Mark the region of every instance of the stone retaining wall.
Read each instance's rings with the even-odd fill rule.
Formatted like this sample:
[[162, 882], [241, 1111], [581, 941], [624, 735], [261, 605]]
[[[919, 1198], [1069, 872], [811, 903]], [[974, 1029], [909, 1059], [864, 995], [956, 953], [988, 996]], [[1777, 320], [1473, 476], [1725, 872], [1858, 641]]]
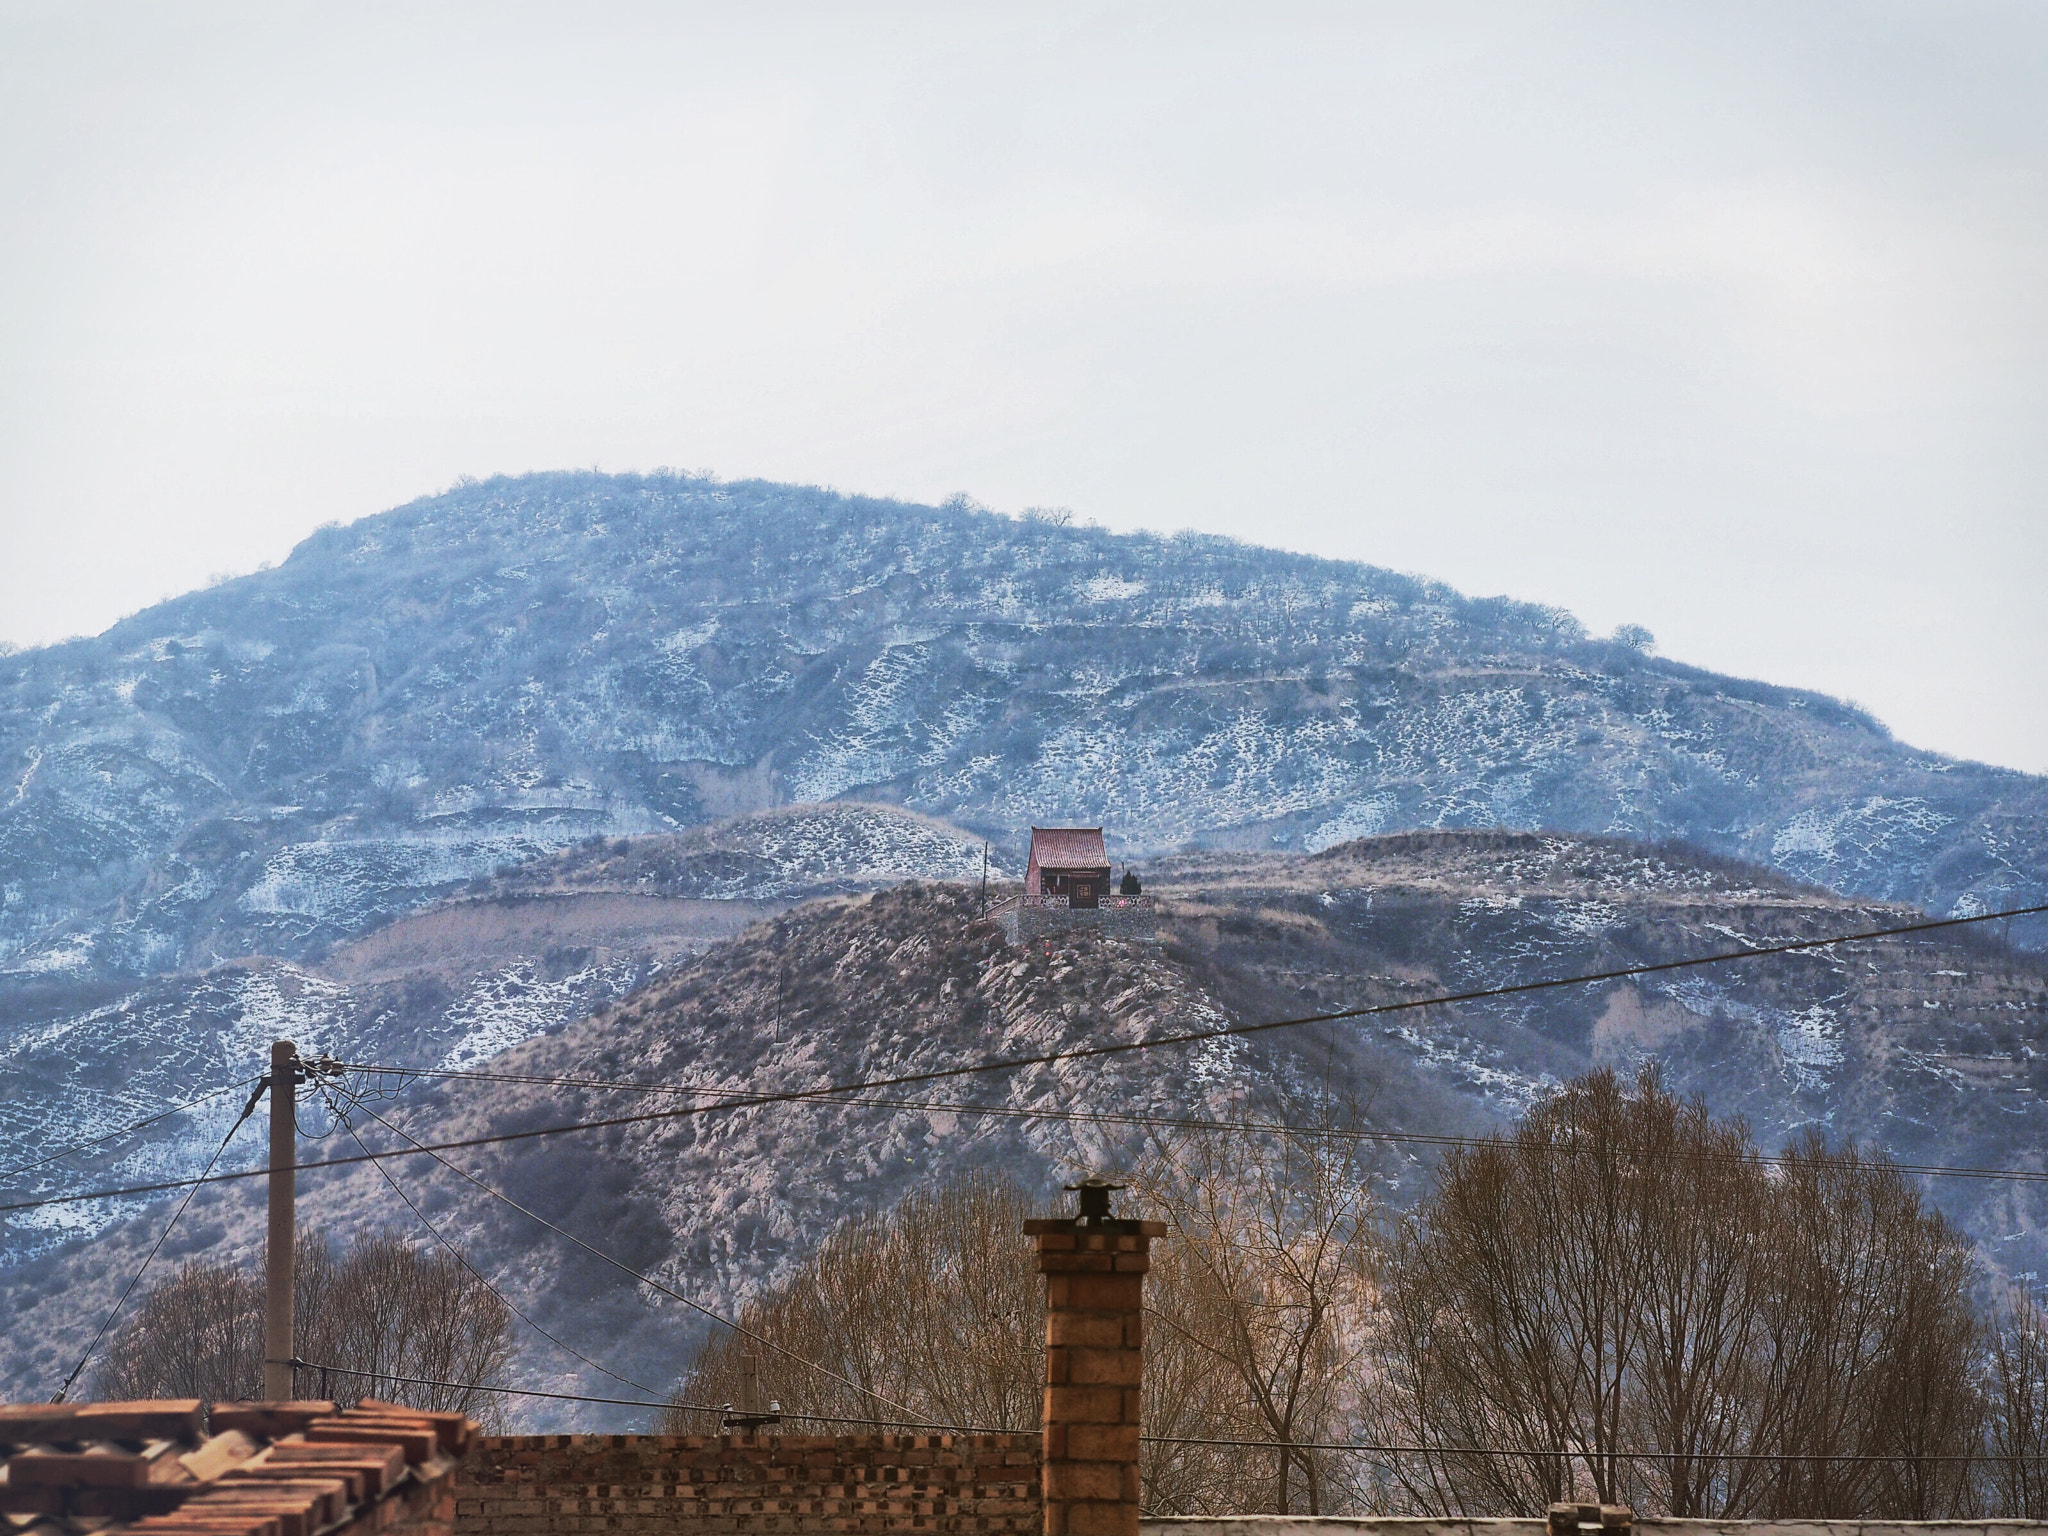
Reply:
[[1096, 908], [1026, 907], [1008, 903], [992, 912], [1002, 927], [1008, 942], [1014, 945], [1049, 938], [1056, 942], [1067, 932], [1083, 928], [1126, 939], [1152, 938], [1158, 932], [1158, 913], [1150, 897], [1110, 898]]

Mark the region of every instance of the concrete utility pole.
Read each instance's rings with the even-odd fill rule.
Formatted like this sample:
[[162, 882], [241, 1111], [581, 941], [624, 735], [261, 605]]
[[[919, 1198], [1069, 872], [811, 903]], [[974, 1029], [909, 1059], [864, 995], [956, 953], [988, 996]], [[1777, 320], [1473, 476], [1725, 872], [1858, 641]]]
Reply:
[[272, 1401], [292, 1400], [294, 1393], [293, 1263], [295, 1236], [295, 1092], [300, 1065], [295, 1043], [281, 1039], [273, 1043], [270, 1073], [270, 1143], [264, 1346], [264, 1395]]

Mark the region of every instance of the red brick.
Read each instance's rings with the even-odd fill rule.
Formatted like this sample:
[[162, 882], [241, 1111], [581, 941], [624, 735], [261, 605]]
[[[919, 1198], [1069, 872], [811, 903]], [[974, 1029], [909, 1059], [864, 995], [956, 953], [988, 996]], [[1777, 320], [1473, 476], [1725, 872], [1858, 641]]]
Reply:
[[1138, 1351], [1119, 1348], [1107, 1349], [1075, 1348], [1065, 1352], [1066, 1380], [1076, 1385], [1093, 1384], [1124, 1386], [1135, 1386], [1141, 1382], [1142, 1355]]
[[1112, 1314], [1059, 1310], [1048, 1313], [1048, 1346], [1053, 1347], [1078, 1346], [1113, 1347], [1126, 1343], [1127, 1320]]
[[1062, 1277], [1067, 1285], [1064, 1306], [1086, 1310], [1135, 1311], [1141, 1309], [1143, 1277], [1135, 1274], [1077, 1274]]
[[1110, 1272], [1117, 1268], [1116, 1256], [1108, 1252], [1097, 1251], [1041, 1255], [1040, 1271], [1047, 1275], [1102, 1272]]
[[1051, 1423], [1078, 1424], [1117, 1424], [1125, 1422], [1124, 1389], [1112, 1386], [1094, 1386], [1048, 1385], [1046, 1420]]
[[1062, 1461], [1048, 1464], [1045, 1470], [1045, 1497], [1049, 1500], [1093, 1500], [1120, 1501], [1124, 1495], [1121, 1463], [1100, 1462]]
[[1127, 1461], [1135, 1465], [1139, 1455], [1139, 1425], [1074, 1425], [1066, 1428], [1064, 1457], [1080, 1461]]
[[1070, 1503], [1065, 1506], [1065, 1529], [1069, 1536], [1138, 1536], [1140, 1509], [1136, 1502], [1101, 1502], [1090, 1501]]

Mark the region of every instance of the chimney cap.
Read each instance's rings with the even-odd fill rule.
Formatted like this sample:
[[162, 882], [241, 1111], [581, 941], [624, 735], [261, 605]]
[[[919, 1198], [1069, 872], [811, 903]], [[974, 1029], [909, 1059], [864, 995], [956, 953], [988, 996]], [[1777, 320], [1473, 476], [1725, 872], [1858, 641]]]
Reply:
[[1129, 1187], [1101, 1177], [1088, 1177], [1078, 1183], [1064, 1186], [1065, 1191], [1079, 1193], [1079, 1215], [1081, 1220], [1091, 1222], [1110, 1220], [1110, 1194]]

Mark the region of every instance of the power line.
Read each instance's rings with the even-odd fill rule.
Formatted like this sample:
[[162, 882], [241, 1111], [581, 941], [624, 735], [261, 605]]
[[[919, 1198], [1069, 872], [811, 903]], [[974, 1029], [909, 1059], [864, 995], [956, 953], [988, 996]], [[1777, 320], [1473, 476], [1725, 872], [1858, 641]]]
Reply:
[[[454, 1257], [458, 1263], [524, 1324], [549, 1342], [590, 1368], [643, 1392], [659, 1396], [657, 1390], [626, 1377], [591, 1359], [551, 1333], [526, 1314], [507, 1297], [466, 1257], [461, 1248], [435, 1226], [380, 1162], [372, 1165], [416, 1218]], [[330, 1111], [364, 1152], [370, 1151], [344, 1111], [327, 1094], [324, 1083], [318, 1089], [327, 1100]]]
[[160, 1111], [140, 1121], [91, 1139], [71, 1145], [37, 1160], [0, 1172], [0, 1180], [10, 1180], [20, 1175], [75, 1154], [140, 1131], [163, 1120], [192, 1109], [214, 1098], [249, 1086], [259, 1079], [250, 1078], [218, 1087], [192, 1100]]
[[[1824, 949], [1840, 945], [1961, 927], [1996, 920], [2048, 913], [2048, 903], [2033, 906], [1761, 946], [1745, 946], [1708, 955], [1429, 996], [1249, 1024], [1232, 1025], [1024, 1057], [998, 1058], [959, 1067], [804, 1090], [811, 1096], [896, 1086], [1206, 1041], [1296, 1027], [1532, 993], [1744, 960]], [[345, 1061], [336, 1065], [353, 1070], [406, 1070], [422, 1077], [484, 1076], [439, 1069], [395, 1069]], [[562, 1082], [571, 1080], [536, 1079], [502, 1073], [506, 1081]], [[785, 1101], [788, 1094], [748, 1100], [763, 1103]], [[678, 1088], [674, 1091], [717, 1092], [713, 1090]], [[698, 1112], [688, 1110], [668, 1113], [676, 1116]], [[604, 1125], [630, 1122], [605, 1120]], [[549, 1134], [539, 1130], [525, 1135]]]
[[580, 1089], [637, 1091], [658, 1094], [700, 1094], [729, 1096], [738, 1090], [724, 1090], [713, 1086], [682, 1083], [639, 1083], [630, 1081], [434, 1068], [418, 1068], [394, 1065], [341, 1062], [335, 1064], [339, 1070], [393, 1075], [416, 1079], [455, 1080]]
[[[2042, 905], [1722, 952], [1691, 958], [1391, 1002], [1286, 1019], [1208, 1029], [1018, 1057], [992, 1059], [951, 1068], [735, 1098], [721, 1103], [579, 1122], [298, 1164], [301, 1170], [346, 1166], [363, 1162], [496, 1145], [592, 1130], [696, 1117], [708, 1113], [797, 1102], [879, 1088], [889, 1088], [1070, 1061], [1092, 1059], [1283, 1029], [1519, 995], [1729, 962], [1823, 949], [1839, 945], [1953, 928], [1989, 921], [2048, 913], [2048, 903]], [[266, 1168], [240, 1172], [2, 1204], [0, 1214], [69, 1203], [161, 1192], [204, 1183], [222, 1183], [266, 1176]], [[1900, 1170], [1937, 1176], [1974, 1177], [2030, 1182], [2048, 1180], [2048, 1172], [1901, 1164]], [[365, 1064], [336, 1063], [351, 1070], [368, 1070]]]
[[[814, 1102], [932, 1112], [1199, 1130], [1236, 1130], [1360, 1141], [1411, 1142], [1428, 1145], [1478, 1146], [1484, 1138], [1296, 1125], [1278, 1122], [1201, 1119], [926, 1100], [851, 1097], [827, 1088], [790, 1095], [790, 1102]], [[691, 1094], [724, 1099], [750, 1097], [743, 1090], [615, 1080], [546, 1077], [537, 1075], [485, 1073], [349, 1064], [348, 1070], [465, 1081], [501, 1082], [576, 1089], [632, 1091], [660, 1094]]]
[[585, 1403], [659, 1409], [673, 1407], [692, 1411], [723, 1412], [703, 1405], [672, 1404], [664, 1401], [641, 1401], [497, 1386], [475, 1383], [463, 1383], [359, 1370], [296, 1359], [292, 1363], [295, 1367], [375, 1381], [382, 1381], [456, 1391], [489, 1393]]
[[1176, 1436], [1141, 1436], [1141, 1443], [1194, 1445], [1264, 1451], [1317, 1451], [1374, 1454], [1407, 1454], [1444, 1457], [1524, 1457], [1592, 1462], [1606, 1460], [1692, 1460], [1706, 1465], [1726, 1461], [1755, 1462], [1999, 1462], [2009, 1458], [1989, 1453], [1918, 1454], [1688, 1451], [1597, 1450], [1525, 1447], [1464, 1447], [1355, 1443], [1255, 1441]]
[[[603, 1405], [669, 1409], [723, 1415], [732, 1411], [731, 1404], [712, 1405], [665, 1401], [650, 1402], [473, 1383], [463, 1383], [364, 1371], [300, 1360], [292, 1362], [299, 1367], [360, 1378], [459, 1391], [469, 1391]], [[781, 1412], [774, 1417], [798, 1422], [937, 1430], [950, 1433], [1032, 1435], [1039, 1431], [1003, 1430], [980, 1426], [945, 1425], [922, 1419], [880, 1419]]]
[[[1215, 1119], [928, 1100], [853, 1097], [828, 1089], [788, 1094], [787, 1102], [812, 1102], [924, 1112], [1194, 1131], [1236, 1132], [1330, 1140], [1471, 1149], [1498, 1144], [1497, 1138], [1334, 1126], [1316, 1126], [1274, 1121]], [[714, 1098], [747, 1098], [742, 1090], [630, 1081], [472, 1072], [349, 1063], [349, 1070], [449, 1080], [499, 1082], [582, 1089], [694, 1094]], [[1998, 1170], [1893, 1162], [1889, 1166], [1902, 1172], [1941, 1177], [2000, 1178], [2031, 1182], [2048, 1178], [2048, 1171]], [[1798, 1158], [1730, 1153], [1723, 1160], [1775, 1167], [1815, 1164], [1834, 1167], [1843, 1161], [1834, 1157]], [[1574, 1149], [1558, 1144], [1547, 1148], [1564, 1155]]]
[[610, 1266], [709, 1318], [815, 1372], [891, 1408], [910, 1414], [911, 1409], [775, 1342], [616, 1259], [539, 1214], [417, 1142], [409, 1133], [365, 1107], [364, 1112], [469, 1183], [571, 1242]]
[[[137, 1268], [83, 1353], [52, 1399], [56, 1403], [63, 1402], [142, 1277], [164, 1245], [197, 1192], [196, 1183], [181, 1201], [144, 1259]], [[238, 1117], [206, 1164], [209, 1173], [240, 1127], [251, 1115], [260, 1099], [268, 1080], [261, 1078]]]
[[[1496, 1146], [1520, 1149], [1513, 1137], [1467, 1136], [1296, 1124], [1278, 1121], [1205, 1119], [1096, 1111], [1063, 1110], [953, 1102], [840, 1097], [820, 1093], [815, 1102], [955, 1114], [1177, 1130], [1225, 1132], [1473, 1150]], [[1883, 1165], [1900, 1172], [1937, 1177], [2001, 1179], [2023, 1182], [2048, 1181], [2048, 1170], [1999, 1170], [1888, 1161]], [[1702, 1157], [1767, 1167], [1817, 1166], [1851, 1166], [1846, 1160], [1835, 1156], [1801, 1157], [1733, 1154], [1688, 1154], [1688, 1161]], [[1566, 1156], [1577, 1149], [1557, 1142], [1540, 1148]]]
[[[1390, 1455], [1520, 1457], [1585, 1461], [1618, 1460], [1689, 1460], [1710, 1465], [1717, 1462], [1996, 1462], [2008, 1459], [1991, 1453], [1895, 1454], [1776, 1451], [1768, 1452], [1604, 1450], [1524, 1447], [1458, 1447], [1348, 1442], [1263, 1441], [1185, 1436], [1143, 1435], [1143, 1444], [1184, 1445], [1259, 1451], [1309, 1451]], [[292, 1362], [296, 1366], [359, 1378], [438, 1388], [593, 1404], [724, 1414], [731, 1406], [672, 1402], [651, 1402], [394, 1375], [319, 1364], [300, 1359]], [[938, 1424], [928, 1420], [889, 1420], [783, 1412], [778, 1418], [798, 1422], [934, 1429], [949, 1433], [1029, 1436], [1038, 1431]]]

